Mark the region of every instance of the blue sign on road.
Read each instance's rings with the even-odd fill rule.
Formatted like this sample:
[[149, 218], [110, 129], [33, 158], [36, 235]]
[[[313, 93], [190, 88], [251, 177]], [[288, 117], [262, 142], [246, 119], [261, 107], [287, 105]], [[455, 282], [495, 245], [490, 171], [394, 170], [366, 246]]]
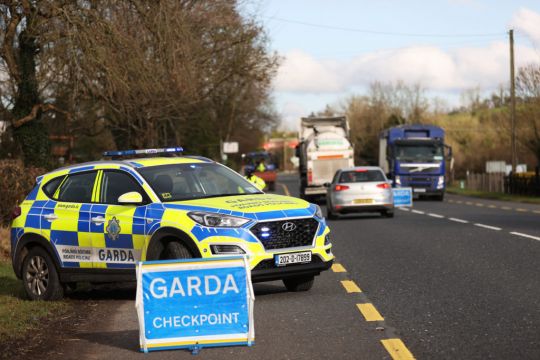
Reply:
[[413, 196], [412, 193], [412, 188], [393, 188], [393, 192], [394, 204], [395, 207], [412, 207]]
[[254, 342], [253, 308], [254, 297], [247, 259], [240, 257], [235, 258], [152, 261], [139, 263], [137, 270], [137, 294], [136, 305], [139, 318], [141, 352], [182, 348], [190, 348], [196, 350], [203, 347], [214, 346], [250, 345]]

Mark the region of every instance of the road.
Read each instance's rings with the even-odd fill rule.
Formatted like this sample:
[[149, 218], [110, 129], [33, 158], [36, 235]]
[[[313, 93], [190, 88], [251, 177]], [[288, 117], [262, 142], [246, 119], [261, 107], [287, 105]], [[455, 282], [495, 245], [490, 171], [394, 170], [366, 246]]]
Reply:
[[[540, 206], [474, 199], [448, 195], [444, 202], [416, 201], [412, 210], [397, 211], [393, 220], [373, 215], [352, 215], [330, 222], [332, 240], [338, 265], [318, 277], [312, 290], [306, 293], [287, 293], [280, 282], [256, 284], [255, 320], [256, 342], [253, 347], [203, 349], [199, 356], [204, 359], [390, 359], [392, 354], [409, 354], [420, 359], [540, 359]], [[151, 357], [157, 359], [189, 359], [192, 355], [186, 351], [165, 351], [146, 355], [138, 353], [138, 329], [132, 291], [99, 291], [72, 294], [73, 299], [99, 298], [95, 316], [79, 328], [73, 329], [46, 354], [48, 358], [99, 359], [103, 358], [126, 359]], [[277, 192], [297, 195], [298, 182], [295, 176], [280, 176]]]

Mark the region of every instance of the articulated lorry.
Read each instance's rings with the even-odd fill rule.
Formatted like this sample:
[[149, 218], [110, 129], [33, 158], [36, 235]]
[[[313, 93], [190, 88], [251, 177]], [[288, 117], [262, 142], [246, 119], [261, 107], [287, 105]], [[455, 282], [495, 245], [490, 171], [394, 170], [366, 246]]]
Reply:
[[300, 196], [306, 199], [312, 197], [326, 195], [325, 183], [330, 183], [334, 175], [338, 169], [350, 167], [354, 166], [354, 157], [353, 148], [349, 140], [349, 126], [346, 116], [328, 117], [319, 117], [309, 116], [301, 119], [301, 125], [299, 135], [300, 142], [296, 148], [296, 154], [299, 159], [300, 191]]
[[379, 147], [379, 165], [392, 181], [394, 187], [411, 187], [415, 196], [428, 196], [443, 201], [446, 185], [446, 160], [451, 158], [451, 148], [444, 143], [444, 130], [438, 126], [428, 125], [401, 125], [383, 131], [380, 136]]

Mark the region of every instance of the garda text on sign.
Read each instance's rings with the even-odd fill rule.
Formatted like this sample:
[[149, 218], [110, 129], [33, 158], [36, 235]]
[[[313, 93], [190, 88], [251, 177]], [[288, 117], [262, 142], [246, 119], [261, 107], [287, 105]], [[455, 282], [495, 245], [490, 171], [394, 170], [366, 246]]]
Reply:
[[413, 196], [412, 193], [412, 188], [392, 188], [393, 192], [394, 204], [395, 207], [412, 207]]
[[251, 281], [248, 261], [243, 256], [217, 259], [197, 259], [139, 262], [137, 268], [137, 291], [136, 304], [139, 321], [141, 351], [149, 351], [182, 348], [198, 349], [203, 347], [214, 346], [253, 345], [254, 337], [253, 310], [254, 296]]

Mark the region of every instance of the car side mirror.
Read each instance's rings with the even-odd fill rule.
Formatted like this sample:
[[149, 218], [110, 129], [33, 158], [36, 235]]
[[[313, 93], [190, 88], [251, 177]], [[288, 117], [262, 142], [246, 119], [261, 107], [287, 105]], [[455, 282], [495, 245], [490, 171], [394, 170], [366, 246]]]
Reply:
[[331, 183], [327, 182], [322, 185], [327, 188], [331, 187]]
[[143, 199], [141, 194], [137, 192], [133, 191], [134, 192], [130, 192], [122, 194], [118, 199], [118, 203], [124, 205], [139, 205], [143, 203]]

